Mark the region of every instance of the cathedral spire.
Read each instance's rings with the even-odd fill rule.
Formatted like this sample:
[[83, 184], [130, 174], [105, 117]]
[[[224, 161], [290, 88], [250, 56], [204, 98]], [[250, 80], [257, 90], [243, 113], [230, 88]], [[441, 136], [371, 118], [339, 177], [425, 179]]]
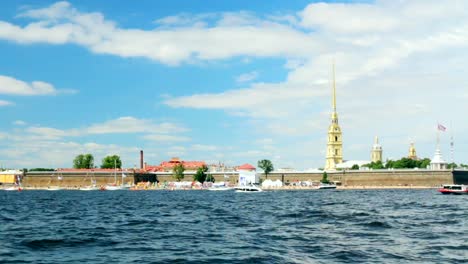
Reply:
[[333, 61], [333, 90], [332, 103], [333, 111], [335, 114], [336, 110], [336, 89], [335, 72], [335, 64]]
[[341, 130], [338, 123], [338, 115], [336, 109], [336, 92], [335, 69], [335, 65], [333, 61], [333, 67], [332, 102], [332, 107], [333, 109], [331, 115], [331, 123], [328, 130], [328, 138], [327, 149], [325, 170], [336, 170], [336, 165], [342, 163], [343, 154], [342, 153], [342, 135]]

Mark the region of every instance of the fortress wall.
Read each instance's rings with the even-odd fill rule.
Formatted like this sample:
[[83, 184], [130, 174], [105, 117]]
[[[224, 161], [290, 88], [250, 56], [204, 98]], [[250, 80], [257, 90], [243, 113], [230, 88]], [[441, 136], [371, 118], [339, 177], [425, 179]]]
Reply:
[[[458, 171], [442, 170], [438, 171], [422, 170], [384, 170], [358, 171], [347, 171], [327, 172], [329, 181], [340, 181], [343, 186], [423, 186], [432, 187], [451, 183], [468, 184], [468, 170], [464, 171]], [[58, 186], [71, 188], [90, 185], [92, 179], [95, 179], [98, 186], [113, 183], [114, 181], [114, 173], [104, 172], [91, 174], [83, 172], [65, 173], [60, 173], [62, 180], [58, 180], [59, 174], [50, 172], [31, 172], [24, 175], [23, 182], [23, 186], [28, 187], [37, 187]], [[276, 172], [268, 174], [268, 179], [274, 180], [278, 179], [285, 182], [304, 181], [321, 181], [323, 174], [320, 172]], [[225, 181], [231, 184], [237, 184], [238, 180], [238, 173], [213, 173], [216, 182], [220, 182]], [[174, 181], [172, 173], [160, 173], [156, 175], [159, 182], [169, 181]], [[133, 173], [126, 172], [127, 176], [124, 181], [130, 184], [134, 182]], [[194, 173], [187, 172], [183, 181], [192, 181]], [[117, 174], [117, 182], [121, 182], [121, 174]], [[266, 176], [262, 173], [260, 179], [265, 180]]]
[[[88, 174], [84, 172], [67, 173], [39, 172], [32, 172], [30, 173], [26, 173], [23, 178], [22, 183], [24, 187], [37, 187], [42, 188], [50, 186], [58, 186], [66, 188], [73, 188], [87, 186], [91, 185], [92, 179], [96, 180], [97, 186], [109, 184], [114, 183], [114, 173], [96, 173], [93, 175]], [[126, 173], [128, 177], [124, 178], [124, 183], [133, 183], [134, 179], [133, 174], [129, 173]], [[118, 172], [117, 177], [118, 184], [120, 184], [122, 180], [121, 176]], [[59, 174], [62, 178], [62, 180], [58, 180]]]
[[[215, 178], [215, 182], [228, 182], [231, 184], [237, 184], [238, 180], [238, 176], [239, 177], [237, 173], [227, 173], [229, 174], [221, 173], [212, 173], [213, 177]], [[170, 182], [175, 181], [175, 179], [171, 173], [159, 173], [161, 174], [157, 174], [157, 177], [160, 182]], [[184, 174], [184, 179], [181, 181], [193, 181], [193, 179], [194, 173], [190, 172]]]
[[[355, 171], [345, 171], [329, 172], [327, 173], [329, 181], [340, 181], [343, 186], [424, 186], [431, 187], [438, 186], [442, 184], [447, 184], [455, 182], [452, 171], [448, 170], [433, 171], [427, 170], [383, 170], [361, 171], [357, 170]], [[284, 182], [304, 181], [308, 180], [313, 181], [319, 181], [323, 178], [323, 173], [291, 173], [286, 172], [282, 173], [272, 173], [268, 175], [269, 179], [274, 180], [278, 179], [280, 180], [284, 179]], [[264, 174], [261, 179], [265, 179]]]

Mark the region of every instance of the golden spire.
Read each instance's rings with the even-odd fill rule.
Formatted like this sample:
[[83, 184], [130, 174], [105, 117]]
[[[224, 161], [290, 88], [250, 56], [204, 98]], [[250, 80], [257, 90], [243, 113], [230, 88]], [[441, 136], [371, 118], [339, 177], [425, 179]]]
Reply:
[[336, 90], [335, 73], [335, 64], [333, 61], [333, 92], [332, 101], [333, 111], [336, 112]]

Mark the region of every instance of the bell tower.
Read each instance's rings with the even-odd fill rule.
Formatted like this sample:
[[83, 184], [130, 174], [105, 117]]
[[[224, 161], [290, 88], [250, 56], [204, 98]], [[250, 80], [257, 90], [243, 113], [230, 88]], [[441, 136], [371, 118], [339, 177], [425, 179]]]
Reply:
[[372, 162], [376, 162], [378, 161], [382, 162], [382, 147], [379, 143], [378, 137], [376, 136], [374, 140], [374, 144], [372, 148], [371, 156], [371, 160]]
[[328, 141], [327, 146], [326, 161], [325, 170], [336, 170], [336, 164], [342, 163], [343, 158], [342, 157], [342, 134], [341, 129], [338, 123], [338, 115], [336, 109], [336, 93], [335, 70], [335, 66], [333, 63], [333, 76], [332, 99], [332, 107], [333, 109], [331, 117], [331, 123], [328, 130]]

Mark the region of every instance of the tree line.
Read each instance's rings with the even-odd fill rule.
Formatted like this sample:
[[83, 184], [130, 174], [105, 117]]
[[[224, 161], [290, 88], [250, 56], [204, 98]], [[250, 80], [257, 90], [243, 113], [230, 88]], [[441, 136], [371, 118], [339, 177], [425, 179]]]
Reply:
[[[207, 173], [208, 172], [208, 168], [206, 165], [202, 165], [204, 166], [199, 167], [193, 177], [193, 180], [201, 183], [208, 182], [215, 182], [215, 180], [213, 176], [212, 175]], [[173, 168], [173, 177], [179, 182], [184, 179], [185, 175], [184, 176], [185, 168], [183, 164], [176, 164]], [[270, 160], [262, 160], [258, 161], [258, 167], [259, 167], [264, 170], [264, 172], [267, 178], [270, 172], [274, 170], [274, 166]]]
[[[89, 154], [80, 154], [75, 157], [73, 161], [73, 168], [78, 169], [88, 169], [97, 168], [94, 164], [94, 157], [93, 155], [88, 153]], [[117, 168], [122, 168], [122, 162], [119, 155], [110, 155], [103, 158], [102, 161], [100, 168], [106, 169]]]

